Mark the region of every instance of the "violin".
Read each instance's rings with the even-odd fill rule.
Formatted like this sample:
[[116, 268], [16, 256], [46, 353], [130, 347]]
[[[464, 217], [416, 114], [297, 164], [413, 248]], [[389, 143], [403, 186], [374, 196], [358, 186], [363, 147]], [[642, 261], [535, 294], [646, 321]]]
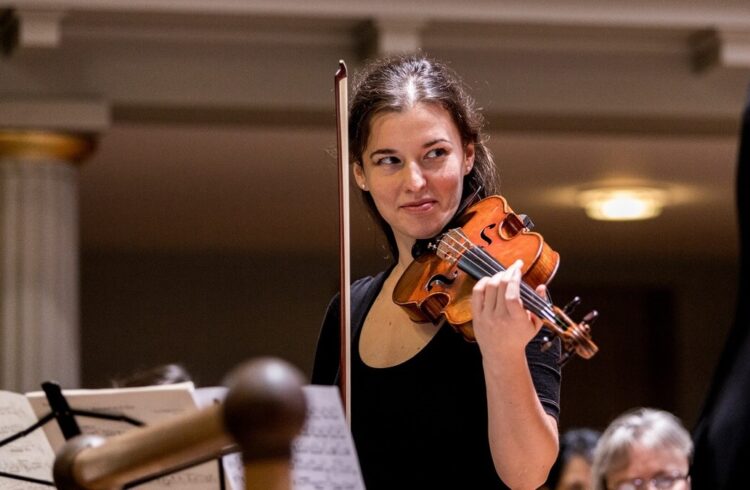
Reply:
[[[503, 196], [491, 196], [473, 203], [449, 225], [449, 230], [428, 241], [425, 247], [415, 247], [417, 255], [396, 284], [392, 300], [407, 312], [412, 321], [438, 323], [444, 319], [468, 341], [475, 341], [470, 302], [473, 286], [481, 278], [504, 270], [518, 259], [523, 259], [521, 290], [522, 303], [526, 309], [536, 315], [553, 334], [561, 339], [562, 351], [559, 364], [563, 365], [575, 354], [585, 359], [591, 358], [599, 350], [591, 338], [591, 324], [598, 316], [596, 309], [589, 313], [577, 324], [568, 316], [580, 302], [578, 296], [562, 309], [554, 305], [548, 299], [536, 293], [537, 286], [550, 283], [559, 265], [559, 254], [551, 249], [540, 234], [531, 231], [533, 224], [526, 216], [514, 213]], [[552, 345], [549, 337], [542, 348], [547, 349]]]

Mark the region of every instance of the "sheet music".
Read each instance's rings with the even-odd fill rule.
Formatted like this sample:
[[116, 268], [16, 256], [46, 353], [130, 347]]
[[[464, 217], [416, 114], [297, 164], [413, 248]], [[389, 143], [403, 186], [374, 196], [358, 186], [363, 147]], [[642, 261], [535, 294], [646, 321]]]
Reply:
[[[64, 390], [63, 393], [71, 409], [125, 415], [148, 425], [167, 418], [197, 410], [199, 405], [194, 395], [195, 390], [192, 382], [132, 388], [86, 390]], [[220, 489], [218, 464], [215, 460], [175, 473], [136, 487], [145, 490], [165, 490], [175, 488], [190, 490], [215, 490]], [[82, 416], [75, 416], [82, 433], [110, 437], [132, 429], [134, 426], [126, 422], [105, 420]], [[47, 400], [43, 392], [33, 392], [26, 395], [37, 417], [43, 416], [50, 411]], [[64, 439], [55, 421], [45, 425], [45, 432], [55, 452], [64, 444]]]
[[308, 405], [307, 420], [300, 435], [292, 443], [292, 477], [294, 490], [364, 490], [364, 485], [354, 444], [345, 419], [339, 393], [336, 387], [330, 386], [310, 386], [303, 387]]
[[[244, 468], [241, 453], [237, 452], [223, 457], [222, 462], [228, 489], [245, 489]], [[198, 408], [204, 408], [216, 403], [221, 403], [225, 398], [229, 388], [222, 386], [216, 387], [203, 387], [195, 389], [193, 394]]]
[[228, 388], [223, 386], [218, 386], [216, 387], [206, 387], [196, 388], [193, 393], [193, 397], [196, 403], [199, 408], [204, 408], [216, 403], [220, 403], [225, 399]]
[[[30, 477], [51, 482], [54, 453], [42, 431], [39, 429], [0, 448], [0, 471], [7, 473]], [[16, 393], [5, 391], [0, 391], [0, 440], [3, 440], [27, 428], [37, 422], [37, 418], [25, 396]], [[41, 486], [7, 478], [0, 477], [0, 490], [18, 490], [27, 489], [31, 487], [42, 488]]]

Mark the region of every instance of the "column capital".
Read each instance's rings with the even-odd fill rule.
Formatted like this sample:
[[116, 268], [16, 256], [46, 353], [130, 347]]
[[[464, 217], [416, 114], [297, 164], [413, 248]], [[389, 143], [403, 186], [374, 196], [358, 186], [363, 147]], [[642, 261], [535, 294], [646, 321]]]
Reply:
[[98, 135], [109, 127], [111, 118], [109, 105], [103, 101], [72, 99], [44, 99], [0, 98], [0, 158], [16, 158], [27, 160], [57, 161], [79, 163], [86, 159], [95, 149]]
[[92, 134], [78, 134], [47, 131], [21, 130], [8, 130], [0, 128], [0, 159], [21, 159], [25, 161], [32, 161], [36, 160], [45, 162], [56, 161], [79, 164], [92, 154], [96, 147], [96, 136]]

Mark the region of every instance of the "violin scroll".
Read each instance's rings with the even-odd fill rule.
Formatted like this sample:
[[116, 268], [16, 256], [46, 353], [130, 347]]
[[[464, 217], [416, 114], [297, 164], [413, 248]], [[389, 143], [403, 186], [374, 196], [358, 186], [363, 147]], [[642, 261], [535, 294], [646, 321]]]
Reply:
[[[558, 365], [563, 366], [571, 359], [573, 355], [577, 355], [584, 359], [590, 359], [598, 352], [598, 348], [591, 338], [591, 325], [598, 316], [598, 312], [594, 310], [585, 315], [581, 322], [577, 323], [571, 320], [566, 311], [568, 305], [562, 309], [553, 305], [554, 317], [554, 322], [543, 318], [543, 322], [561, 341], [562, 353]], [[546, 350], [551, 346], [551, 340], [547, 340], [541, 349]], [[578, 297], [574, 299], [580, 301]]]

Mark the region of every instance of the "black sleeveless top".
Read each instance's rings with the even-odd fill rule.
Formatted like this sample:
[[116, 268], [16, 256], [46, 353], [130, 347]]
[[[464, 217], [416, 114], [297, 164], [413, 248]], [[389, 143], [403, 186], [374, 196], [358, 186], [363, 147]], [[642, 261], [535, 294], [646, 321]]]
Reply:
[[[365, 365], [359, 354], [359, 337], [364, 320], [385, 280], [385, 272], [377, 276], [359, 280], [352, 285], [352, 431], [367, 489], [461, 488], [482, 489], [506, 488], [494, 470], [487, 433], [487, 405], [481, 356], [477, 344], [467, 342], [448, 325], [444, 325], [425, 347], [417, 355], [401, 364], [387, 368], [373, 368]], [[536, 390], [546, 412], [558, 418], [560, 373], [556, 363], [560, 345], [541, 353], [541, 336], [528, 344], [527, 357]], [[329, 306], [320, 336], [312, 378], [313, 384], [336, 384], [338, 377], [338, 295]]]

